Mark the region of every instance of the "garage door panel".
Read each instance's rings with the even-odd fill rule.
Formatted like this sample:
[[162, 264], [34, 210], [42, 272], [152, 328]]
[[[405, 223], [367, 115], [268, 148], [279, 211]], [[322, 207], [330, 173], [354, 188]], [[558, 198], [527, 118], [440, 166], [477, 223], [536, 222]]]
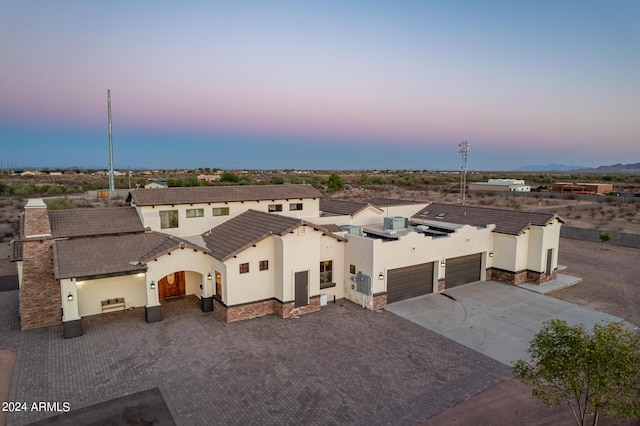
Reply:
[[393, 269], [387, 271], [387, 302], [391, 303], [415, 297], [426, 294], [431, 293], [433, 288], [433, 263], [424, 263], [426, 264], [413, 265], [408, 267]]
[[450, 288], [480, 280], [481, 273], [482, 253], [477, 254], [452, 258], [446, 260], [445, 285], [446, 288]]

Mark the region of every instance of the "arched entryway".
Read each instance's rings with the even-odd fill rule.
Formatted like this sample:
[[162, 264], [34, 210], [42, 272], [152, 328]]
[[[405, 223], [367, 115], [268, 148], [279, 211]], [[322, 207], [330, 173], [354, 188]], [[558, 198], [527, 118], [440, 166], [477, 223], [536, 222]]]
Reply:
[[185, 271], [177, 271], [169, 274], [160, 279], [158, 283], [158, 291], [159, 299], [161, 300], [169, 298], [177, 297], [186, 295], [186, 276]]

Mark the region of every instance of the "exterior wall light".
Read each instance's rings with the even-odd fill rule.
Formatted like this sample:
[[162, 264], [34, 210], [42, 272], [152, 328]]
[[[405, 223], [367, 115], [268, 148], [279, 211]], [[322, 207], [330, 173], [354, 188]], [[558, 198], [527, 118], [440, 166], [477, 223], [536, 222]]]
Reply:
[[210, 273], [208, 273], [207, 278], [208, 281], [211, 281], [212, 279], [212, 274]]
[[152, 290], [156, 288], [155, 282], [153, 280], [150, 284], [150, 287]]
[[446, 265], [445, 259], [442, 259], [440, 263], [441, 268], [442, 267], [445, 267]]
[[381, 271], [379, 274], [379, 278], [380, 280], [384, 280], [384, 275]]
[[69, 293], [67, 297], [68, 301], [71, 302], [75, 299], [74, 298], [73, 294]]
[[489, 257], [493, 257], [494, 256], [494, 252], [492, 251], [489, 252]]

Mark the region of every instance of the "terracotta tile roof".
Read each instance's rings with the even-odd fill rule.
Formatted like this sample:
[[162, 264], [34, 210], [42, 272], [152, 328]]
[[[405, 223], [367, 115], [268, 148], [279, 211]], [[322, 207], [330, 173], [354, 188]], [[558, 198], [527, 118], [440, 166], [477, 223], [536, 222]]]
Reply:
[[48, 211], [49, 220], [51, 225], [52, 235], [55, 238], [74, 237], [98, 235], [118, 234], [144, 231], [144, 228], [136, 209], [131, 207], [123, 208], [99, 208], [95, 209], [87, 208], [83, 208], [68, 210], [58, 210]]
[[147, 189], [141, 188], [132, 190], [128, 199], [138, 206], [190, 204], [203, 203], [232, 202], [259, 200], [264, 200], [312, 198], [322, 198], [322, 194], [312, 186], [307, 184], [301, 185], [254, 185], [226, 186], [191, 187], [156, 189]]
[[338, 225], [334, 224], [326, 224], [322, 226], [329, 232], [333, 233], [337, 232], [341, 232], [343, 231]]
[[455, 205], [432, 203], [413, 216], [414, 219], [421, 219], [440, 222], [477, 226], [486, 226], [490, 224], [496, 224], [495, 232], [513, 235], [520, 235], [532, 225], [539, 226], [545, 226], [550, 224], [557, 219], [562, 223], [565, 222], [556, 215], [551, 213], [522, 212], [490, 208], [474, 207]]
[[295, 218], [252, 210], [248, 210], [214, 228], [202, 236], [213, 257], [225, 261], [249, 247], [272, 235], [283, 235], [303, 225], [303, 221]]
[[366, 203], [343, 200], [331, 199], [333, 200], [325, 200], [320, 202], [320, 211], [326, 214], [333, 215], [349, 215], [353, 216], [370, 206]]
[[81, 278], [122, 274], [128, 274], [145, 271], [146, 267], [145, 262], [173, 250], [180, 248], [182, 243], [187, 248], [205, 250], [179, 238], [156, 232], [145, 232], [128, 234], [89, 237], [55, 241], [53, 246], [54, 258], [54, 271], [56, 279], [71, 278]]
[[397, 206], [412, 205], [421, 204], [425, 204], [425, 202], [408, 200], [397, 199], [377, 197], [379, 198], [374, 198], [369, 200], [369, 204], [378, 207]]

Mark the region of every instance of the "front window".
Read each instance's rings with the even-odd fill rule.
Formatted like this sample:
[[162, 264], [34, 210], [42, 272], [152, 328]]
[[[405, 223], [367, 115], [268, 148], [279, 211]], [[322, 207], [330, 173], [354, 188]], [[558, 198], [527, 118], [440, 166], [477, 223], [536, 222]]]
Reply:
[[186, 216], [187, 218], [191, 218], [204, 217], [204, 209], [200, 208], [198, 209], [187, 209], [186, 212]]
[[332, 262], [331, 260], [328, 260], [320, 262], [320, 284], [331, 283], [333, 282], [332, 267]]
[[271, 212], [282, 212], [282, 204], [270, 204], [268, 207], [268, 211]]
[[289, 210], [292, 211], [299, 211], [303, 210], [303, 203], [292, 203], [290, 204], [289, 205]]
[[178, 210], [172, 210], [168, 211], [160, 211], [161, 229], [174, 228], [178, 228]]
[[267, 270], [269, 269], [269, 265], [268, 260], [263, 260], [259, 262], [259, 270], [262, 271]]
[[247, 273], [249, 272], [249, 263], [243, 263], [239, 265], [239, 270], [240, 274]]

